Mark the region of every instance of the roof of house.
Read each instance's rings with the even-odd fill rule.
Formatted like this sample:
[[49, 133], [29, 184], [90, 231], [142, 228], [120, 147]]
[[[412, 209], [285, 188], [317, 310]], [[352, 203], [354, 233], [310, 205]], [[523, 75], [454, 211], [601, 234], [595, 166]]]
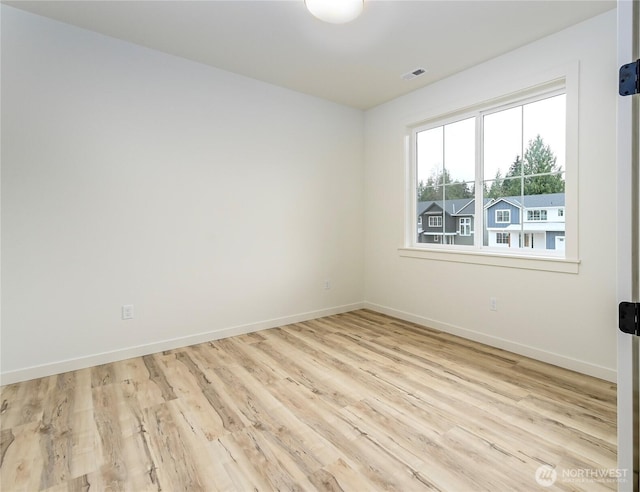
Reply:
[[[555, 193], [553, 194], [514, 196], [503, 197], [496, 199], [485, 199], [484, 204], [485, 208], [490, 207], [501, 201], [506, 201], [518, 207], [522, 207], [524, 201], [524, 208], [534, 208], [557, 207], [565, 206], [565, 193]], [[461, 216], [472, 215], [475, 213], [475, 198], [468, 199], [457, 199], [441, 201], [421, 201], [417, 203], [417, 215], [421, 215], [434, 206], [444, 209], [449, 215]]]
[[[441, 201], [428, 201], [418, 202], [417, 209], [418, 216], [421, 215], [434, 206], [444, 209], [448, 214], [453, 215], [458, 214], [463, 208], [467, 207], [470, 203], [476, 201], [473, 199], [466, 198], [464, 199], [457, 199]], [[473, 210], [467, 213], [470, 215], [473, 214]]]
[[555, 193], [553, 194], [530, 195], [502, 197], [497, 199], [493, 199], [490, 203], [484, 205], [486, 207], [490, 207], [501, 201], [506, 201], [516, 206], [521, 207], [524, 201], [524, 208], [535, 208], [556, 207], [565, 205], [565, 193]]

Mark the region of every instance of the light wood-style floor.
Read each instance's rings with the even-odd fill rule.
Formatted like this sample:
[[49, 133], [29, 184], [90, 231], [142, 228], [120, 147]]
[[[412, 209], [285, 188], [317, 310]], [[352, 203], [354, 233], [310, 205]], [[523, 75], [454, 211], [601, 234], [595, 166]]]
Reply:
[[[160, 490], [289, 491], [335, 490], [356, 491], [395, 490], [403, 492], [425, 490], [454, 491], [615, 490], [617, 484], [605, 481], [571, 482], [561, 479], [563, 470], [598, 470], [616, 468], [615, 388], [613, 384], [368, 311], [357, 311], [3, 387], [0, 394], [1, 414], [0, 474], [2, 491]], [[554, 487], [545, 490], [535, 482], [535, 471], [544, 463], [556, 468], [559, 478]]]

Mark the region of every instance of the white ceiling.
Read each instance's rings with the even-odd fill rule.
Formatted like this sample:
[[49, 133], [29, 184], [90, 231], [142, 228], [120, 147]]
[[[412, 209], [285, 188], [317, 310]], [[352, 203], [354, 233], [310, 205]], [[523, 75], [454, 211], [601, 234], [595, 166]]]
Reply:
[[[5, 4], [127, 41], [360, 109], [368, 109], [615, 7], [615, 0], [497, 0], [432, 0], [426, 1], [366, 0], [363, 14], [353, 22], [341, 25], [322, 23], [306, 11], [303, 0], [214, 1], [154, 0], [130, 1], [3, 1]], [[410, 81], [401, 80], [402, 75], [419, 67], [427, 68], [426, 74]]]

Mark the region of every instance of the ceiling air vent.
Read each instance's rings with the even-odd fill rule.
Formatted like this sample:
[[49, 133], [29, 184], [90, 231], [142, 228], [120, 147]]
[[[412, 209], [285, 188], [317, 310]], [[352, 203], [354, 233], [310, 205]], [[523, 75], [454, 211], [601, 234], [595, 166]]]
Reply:
[[414, 70], [405, 74], [400, 77], [404, 80], [411, 80], [424, 74], [427, 71], [423, 68], [418, 68]]

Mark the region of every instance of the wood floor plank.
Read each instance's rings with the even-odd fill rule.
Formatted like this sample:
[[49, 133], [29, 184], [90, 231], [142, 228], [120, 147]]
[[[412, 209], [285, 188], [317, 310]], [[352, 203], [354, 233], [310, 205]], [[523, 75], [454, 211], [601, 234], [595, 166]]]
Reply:
[[193, 458], [200, 450], [190, 445], [189, 435], [191, 431], [185, 423], [185, 416], [171, 400], [165, 403], [144, 409], [145, 433], [148, 437], [150, 457], [155, 467], [155, 479], [159, 485], [159, 490], [203, 491], [207, 489], [207, 482], [204, 476], [208, 468], [197, 467], [198, 461]]
[[0, 429], [6, 429], [41, 420], [44, 401], [50, 385], [54, 378], [50, 377], [46, 377], [38, 379], [27, 381], [23, 383], [15, 384], [2, 388], [0, 410]]
[[94, 416], [100, 441], [99, 451], [102, 456], [100, 460], [99, 477], [89, 479], [90, 484], [96, 481], [111, 490], [158, 490], [156, 473], [157, 465], [153, 462], [148, 449], [149, 445], [145, 433], [145, 426], [140, 416], [143, 410], [131, 407], [131, 401], [125, 399], [120, 382], [94, 386]]
[[45, 398], [43, 409], [42, 423], [39, 430], [41, 451], [42, 456], [45, 461], [42, 470], [40, 488], [44, 489], [71, 479], [72, 440], [74, 421], [74, 402], [76, 373], [70, 372], [53, 377], [55, 382], [51, 387]]
[[39, 379], [0, 387], [0, 484], [3, 492], [115, 490], [120, 491], [341, 491], [536, 491], [535, 472], [542, 464], [556, 468], [559, 479], [549, 490], [582, 491], [616, 490], [615, 481], [603, 479], [574, 480], [571, 474], [605, 473], [616, 466], [616, 385], [371, 311], [360, 310]]
[[175, 357], [190, 371], [192, 376], [196, 381], [209, 404], [212, 411], [217, 414], [225, 430], [232, 432], [242, 429], [246, 424], [241, 417], [230, 400], [229, 396], [222, 391], [223, 387], [216, 374], [212, 370], [208, 370], [197, 363], [201, 360], [197, 357], [200, 353], [195, 353], [193, 358], [184, 352], [178, 352]]
[[[169, 358], [163, 359], [165, 376], [174, 389], [178, 401], [194, 422], [196, 427], [207, 441], [212, 441], [230, 431], [225, 428], [224, 411], [221, 404], [217, 403], [216, 395], [208, 388], [203, 392], [201, 381], [202, 374], [195, 364], [190, 362], [186, 365], [179, 359], [186, 360], [182, 356], [178, 357], [176, 352]], [[233, 418], [231, 415], [226, 418]]]
[[251, 423], [252, 427], [260, 434], [264, 434], [271, 447], [278, 450], [280, 456], [294, 462], [298, 469], [308, 476], [330, 461], [323, 459], [322, 454], [316, 454], [317, 446], [313, 443], [319, 439], [308, 426], [301, 422], [296, 415], [287, 408], [266, 388], [257, 381], [243, 378], [242, 369], [238, 368], [219, 368], [215, 369], [229, 389], [235, 389], [234, 393], [237, 397], [237, 407]]
[[40, 448], [40, 439], [39, 430], [41, 426], [41, 421], [35, 421], [11, 428], [13, 439], [6, 450], [0, 472], [0, 491], [35, 491], [40, 490], [40, 481], [44, 466]]
[[343, 407], [358, 400], [362, 395], [354, 394], [353, 389], [340, 378], [331, 378], [325, 367], [312, 360], [302, 350], [293, 350], [289, 346], [282, 352], [280, 338], [272, 329], [267, 340], [254, 345], [272, 359], [273, 364], [288, 371], [290, 376], [315, 393], [325, 398], [330, 402], [338, 407]]

